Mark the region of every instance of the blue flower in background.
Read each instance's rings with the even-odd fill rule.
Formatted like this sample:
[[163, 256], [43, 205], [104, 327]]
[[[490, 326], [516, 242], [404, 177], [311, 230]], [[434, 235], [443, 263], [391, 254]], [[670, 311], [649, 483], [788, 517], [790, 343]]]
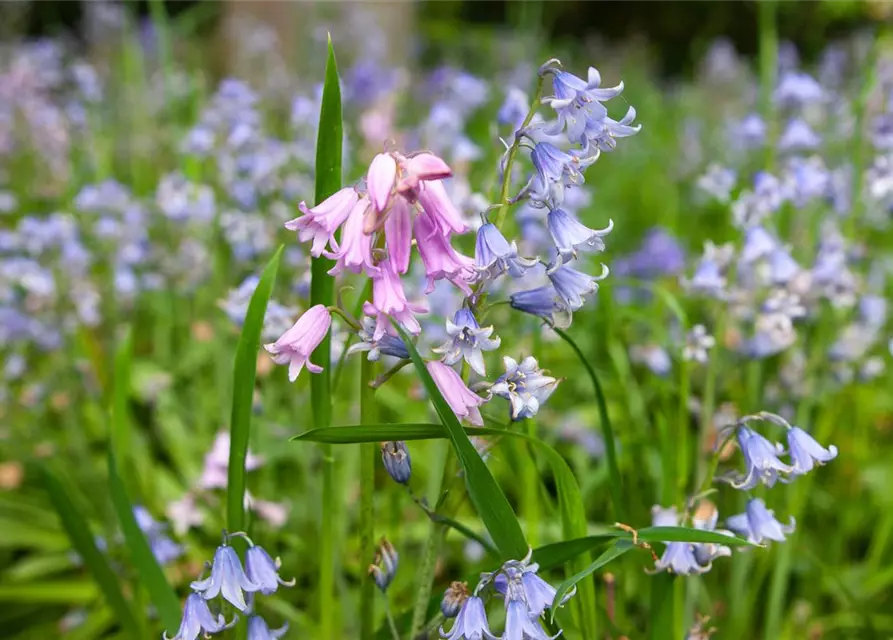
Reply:
[[284, 624], [281, 628], [275, 630], [271, 630], [264, 619], [256, 614], [248, 618], [248, 627], [247, 636], [248, 640], [276, 640], [282, 637], [288, 631], [288, 623]]

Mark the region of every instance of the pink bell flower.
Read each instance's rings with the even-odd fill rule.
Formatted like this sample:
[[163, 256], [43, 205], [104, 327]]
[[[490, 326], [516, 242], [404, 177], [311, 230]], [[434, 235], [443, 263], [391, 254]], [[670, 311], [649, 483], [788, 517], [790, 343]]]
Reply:
[[479, 407], [487, 401], [471, 391], [452, 367], [446, 365], [439, 361], [429, 361], [426, 366], [435, 383], [452, 410], [459, 419], [465, 419], [470, 423], [476, 426], [483, 426], [483, 421]]
[[345, 222], [341, 233], [340, 244], [334, 252], [325, 252], [325, 256], [336, 261], [335, 266], [327, 272], [331, 275], [338, 275], [345, 269], [360, 274], [364, 269], [370, 275], [376, 274], [379, 268], [374, 263], [372, 256], [372, 236], [364, 232], [365, 220], [366, 213], [369, 208], [369, 200], [364, 196], [356, 202]]
[[435, 220], [443, 235], [447, 236], [451, 233], [463, 234], [468, 231], [468, 226], [463, 219], [461, 214], [451, 202], [441, 181], [428, 181], [420, 183], [419, 192], [419, 202], [426, 213]]
[[395, 158], [391, 155], [384, 152], [375, 156], [369, 167], [366, 180], [367, 188], [371, 201], [377, 212], [381, 213], [386, 210], [397, 176], [397, 164]]
[[303, 215], [295, 219], [286, 222], [284, 226], [291, 231], [297, 231], [300, 242], [307, 242], [312, 240], [311, 254], [315, 257], [321, 256], [328, 242], [337, 251], [337, 246], [334, 235], [336, 230], [343, 224], [359, 199], [359, 195], [353, 187], [347, 187], [340, 190], [313, 208], [308, 208], [305, 202], [299, 203], [299, 209]]
[[408, 331], [413, 334], [417, 334], [422, 330], [414, 314], [427, 312], [427, 308], [421, 305], [411, 303], [407, 300], [401, 281], [390, 260], [387, 259], [379, 263], [379, 273], [372, 276], [373, 282], [373, 301], [364, 303], [364, 314], [376, 317], [376, 324], [373, 336], [373, 341], [377, 341], [391, 328], [388, 316], [392, 316]]
[[430, 153], [421, 153], [403, 161], [401, 167], [403, 175], [398, 187], [400, 193], [415, 191], [419, 186], [420, 181], [428, 181], [441, 180], [452, 176], [452, 171], [444, 160]]
[[442, 235], [435, 221], [427, 213], [417, 217], [415, 221], [415, 233], [418, 250], [424, 264], [428, 281], [426, 293], [433, 291], [435, 287], [435, 280], [446, 278], [468, 295], [472, 292], [468, 283], [474, 278], [473, 259], [456, 252], [450, 244], [449, 239]]
[[309, 361], [310, 355], [319, 345], [328, 332], [331, 325], [331, 314], [326, 306], [320, 304], [312, 307], [305, 312], [290, 329], [283, 334], [276, 342], [264, 345], [265, 349], [272, 354], [273, 361], [280, 365], [289, 364], [289, 381], [294, 382], [305, 365], [313, 373], [320, 373], [323, 368]]
[[408, 269], [412, 243], [412, 206], [405, 198], [398, 196], [393, 200], [390, 212], [384, 224], [384, 231], [387, 244], [388, 255], [397, 273], [404, 274]]

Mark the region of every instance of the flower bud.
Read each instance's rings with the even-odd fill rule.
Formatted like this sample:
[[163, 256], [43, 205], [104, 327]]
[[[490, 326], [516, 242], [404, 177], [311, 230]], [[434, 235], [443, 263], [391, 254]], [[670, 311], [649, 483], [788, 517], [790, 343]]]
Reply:
[[385, 593], [396, 573], [399, 561], [399, 556], [392, 544], [384, 538], [382, 538], [373, 564], [369, 566], [369, 573], [373, 578], [381, 591]]
[[440, 606], [441, 611], [446, 618], [452, 618], [456, 616], [469, 595], [467, 587], [467, 583], [463, 582], [454, 581], [446, 591]]
[[382, 442], [380, 446], [383, 464], [389, 475], [399, 484], [407, 484], [411, 476], [411, 460], [407, 447], [404, 441], [391, 442]]

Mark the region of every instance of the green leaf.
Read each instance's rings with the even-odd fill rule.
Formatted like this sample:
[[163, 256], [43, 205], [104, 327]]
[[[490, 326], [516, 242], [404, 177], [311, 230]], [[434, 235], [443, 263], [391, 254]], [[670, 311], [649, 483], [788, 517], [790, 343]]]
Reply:
[[433, 423], [408, 423], [402, 424], [383, 423], [379, 424], [369, 424], [316, 428], [292, 437], [291, 440], [335, 444], [350, 444], [401, 440], [408, 441], [447, 438], [441, 425]]
[[[75, 506], [59, 478], [49, 467], [41, 466], [44, 484], [55, 509], [75, 549], [80, 555], [101, 590], [123, 629], [132, 637], [141, 637], [141, 627], [122, 591], [117, 576], [112, 570], [106, 558], [97, 547], [92, 533], [86, 520]], [[16, 585], [15, 589], [22, 589], [25, 585]]]
[[95, 601], [99, 595], [96, 584], [88, 581], [81, 580], [77, 581], [50, 581], [31, 584], [0, 584], [0, 602], [9, 603], [28, 603], [86, 605]]
[[599, 546], [616, 538], [616, 530], [606, 528], [605, 533], [586, 536], [549, 544], [534, 549], [532, 559], [544, 570], [559, 566]]
[[250, 301], [236, 352], [233, 379], [227, 495], [227, 526], [231, 532], [243, 531], [244, 527], [245, 460], [248, 448], [256, 374], [257, 355], [260, 348], [260, 338], [267, 306], [271, 296], [283, 248], [281, 244], [266, 266]]
[[133, 563], [138, 573], [141, 585], [146, 589], [152, 602], [157, 609], [161, 620], [167, 630], [176, 630], [180, 625], [180, 602], [176, 594], [168, 582], [149, 545], [135, 518], [132, 505], [127, 495], [125, 487], [118, 473], [114, 452], [110, 450], [108, 458], [108, 469], [111, 498]]
[[632, 541], [624, 540], [617, 540], [593, 562], [584, 569], [570, 578], [566, 580], [558, 587], [550, 609], [552, 618], [554, 620], [554, 614], [564, 596], [579, 582], [610, 562], [623, 555], [634, 547]]
[[583, 353], [570, 336], [561, 329], [554, 328], [555, 332], [572, 348], [585, 368], [594, 387], [600, 418], [605, 445], [606, 461], [609, 469], [611, 497], [617, 519], [621, 521], [625, 521], [625, 508], [622, 496], [622, 482], [617, 459], [616, 447], [613, 429], [608, 412], [604, 393], [597, 375], [595, 371]]
[[405, 343], [417, 372], [452, 444], [464, 472], [469, 497], [491, 537], [505, 559], [521, 559], [528, 553], [528, 546], [514, 511], [484, 462], [474, 447], [426, 368], [425, 364], [408, 335], [395, 319], [392, 323]]
[[[727, 546], [758, 546], [742, 538], [731, 536], [716, 532], [684, 527], [648, 527], [637, 531], [637, 540], [651, 543], [656, 542], [679, 542], [702, 543], [712, 543], [723, 544]], [[629, 532], [623, 531], [622, 537], [633, 537]]]

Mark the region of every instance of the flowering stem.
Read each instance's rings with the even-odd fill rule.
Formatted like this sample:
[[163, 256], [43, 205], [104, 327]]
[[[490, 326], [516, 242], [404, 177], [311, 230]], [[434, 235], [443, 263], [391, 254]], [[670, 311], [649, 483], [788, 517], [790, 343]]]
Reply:
[[522, 138], [518, 133], [528, 127], [534, 116], [539, 106], [542, 94], [545, 76], [541, 74], [538, 77], [536, 90], [529, 110], [519, 130], [515, 133], [515, 137], [507, 152], [500, 195], [500, 204], [495, 225], [501, 230], [509, 205], [509, 193], [511, 186], [511, 179], [513, 166]]
[[[364, 443], [360, 445], [360, 536], [361, 564], [371, 560], [375, 553], [374, 530], [374, 496], [375, 468], [377, 453], [375, 443]], [[360, 387], [360, 424], [374, 424], [377, 420], [377, 410], [373, 387], [369, 384], [375, 373], [375, 364], [362, 357], [361, 364]], [[374, 615], [375, 581], [366, 578], [362, 583], [360, 598], [360, 640], [371, 640], [374, 636]]]
[[680, 393], [677, 419], [678, 457], [676, 470], [677, 500], [685, 501], [686, 489], [688, 484], [690, 453], [690, 435], [689, 412], [688, 404], [690, 391], [690, 369], [688, 360], [682, 359], [680, 363]]
[[777, 8], [777, 0], [761, 0], [758, 5], [759, 49], [760, 79], [760, 104], [763, 117], [769, 132], [769, 144], [767, 144], [767, 156], [766, 161], [767, 169], [771, 169], [774, 159], [776, 131], [776, 126], [772, 101], [772, 94], [777, 82], [778, 54], [778, 37], [776, 20]]
[[376, 389], [380, 387], [398, 372], [406, 366], [411, 364], [411, 360], [401, 359], [396, 364], [386, 371], [378, 376], [368, 383], [371, 388]]
[[[536, 460], [530, 447], [522, 446], [522, 452], [531, 458], [525, 461], [524, 472], [524, 504], [527, 523], [527, 533], [528, 543], [533, 547], [538, 546], [540, 511], [539, 506], [539, 493], [540, 479], [536, 464]], [[536, 421], [530, 417], [526, 421], [528, 435], [536, 438]]]
[[389, 600], [386, 593], [384, 598], [385, 604], [385, 611], [391, 634], [394, 640], [400, 640], [400, 635], [398, 630], [389, 604]]

